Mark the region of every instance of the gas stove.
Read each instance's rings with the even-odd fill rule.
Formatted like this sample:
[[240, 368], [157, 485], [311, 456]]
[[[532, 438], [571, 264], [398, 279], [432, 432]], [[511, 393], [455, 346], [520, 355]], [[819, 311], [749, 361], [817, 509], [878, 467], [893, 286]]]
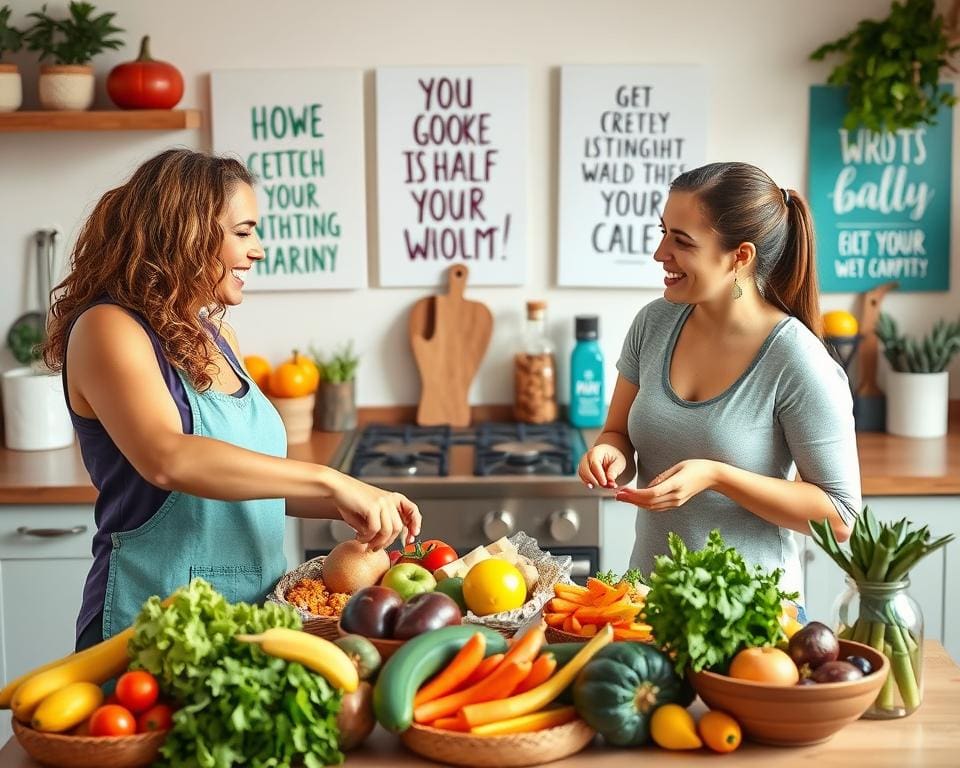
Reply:
[[[520, 530], [537, 539], [541, 547], [557, 555], [571, 554], [574, 564], [574, 578], [583, 578], [598, 569], [600, 540], [600, 499], [597, 492], [586, 489], [575, 474], [586, 445], [580, 431], [561, 421], [540, 425], [491, 421], [464, 428], [444, 426], [424, 427], [408, 424], [369, 424], [345, 436], [332, 464], [340, 470], [382, 488], [399, 491], [417, 503], [422, 515], [424, 537], [442, 539], [462, 553]], [[354, 531], [341, 521], [303, 520], [302, 533], [307, 556], [321, 555], [340, 542], [353, 537]]]

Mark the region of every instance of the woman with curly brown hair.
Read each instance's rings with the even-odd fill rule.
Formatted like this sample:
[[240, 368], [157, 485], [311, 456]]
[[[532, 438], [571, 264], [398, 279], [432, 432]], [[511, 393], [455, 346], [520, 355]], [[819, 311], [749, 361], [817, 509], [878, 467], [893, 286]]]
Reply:
[[86, 466], [99, 493], [95, 510], [94, 561], [86, 582], [77, 629], [79, 650], [129, 626], [144, 600], [152, 594], [166, 595], [195, 576], [206, 578], [230, 600], [260, 601], [284, 572], [283, 540], [285, 511], [308, 517], [342, 517], [371, 548], [387, 547], [405, 527], [410, 540], [420, 532], [420, 511], [405, 497], [366, 484], [325, 466], [287, 459], [285, 433], [279, 415], [243, 369], [235, 335], [222, 318], [226, 307], [240, 304], [248, 271], [265, 256], [256, 231], [258, 212], [251, 173], [238, 161], [185, 150], [168, 150], [142, 164], [127, 183], [104, 194], [87, 220], [73, 249], [71, 273], [56, 290], [44, 358], [54, 370], [62, 370], [66, 398]]

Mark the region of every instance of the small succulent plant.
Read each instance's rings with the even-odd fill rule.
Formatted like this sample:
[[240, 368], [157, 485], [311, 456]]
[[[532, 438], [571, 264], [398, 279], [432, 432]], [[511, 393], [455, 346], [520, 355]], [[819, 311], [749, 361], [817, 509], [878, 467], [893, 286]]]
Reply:
[[920, 339], [912, 338], [900, 333], [896, 323], [889, 315], [882, 312], [877, 322], [876, 333], [884, 347], [884, 353], [894, 370], [899, 372], [930, 373], [942, 372], [946, 369], [954, 355], [960, 350], [960, 320], [952, 323], [947, 323], [941, 319], [934, 326], [929, 334]]

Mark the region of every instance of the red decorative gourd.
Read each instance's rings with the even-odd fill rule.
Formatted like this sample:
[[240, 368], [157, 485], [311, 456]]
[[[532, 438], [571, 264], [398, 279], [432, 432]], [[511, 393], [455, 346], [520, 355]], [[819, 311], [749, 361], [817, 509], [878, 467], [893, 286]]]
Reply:
[[141, 42], [140, 54], [136, 60], [120, 64], [113, 68], [109, 74], [106, 86], [111, 100], [121, 109], [171, 109], [179, 102], [183, 94], [183, 79], [178, 69], [170, 63], [152, 59], [149, 50], [149, 36], [144, 36]]

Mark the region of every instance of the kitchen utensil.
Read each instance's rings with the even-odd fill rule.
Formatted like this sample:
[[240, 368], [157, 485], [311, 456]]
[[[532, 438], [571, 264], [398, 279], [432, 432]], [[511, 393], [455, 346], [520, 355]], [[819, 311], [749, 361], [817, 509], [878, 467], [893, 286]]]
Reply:
[[864, 293], [859, 326], [862, 337], [859, 352], [859, 380], [854, 399], [854, 409], [855, 427], [857, 431], [880, 432], [885, 430], [885, 402], [884, 395], [877, 385], [877, 364], [878, 342], [875, 330], [883, 297], [890, 291], [898, 287], [898, 282], [889, 282], [878, 286]]
[[814, 744], [826, 741], [847, 724], [857, 719], [873, 704], [890, 670], [890, 663], [884, 655], [867, 645], [840, 639], [839, 659], [853, 655], [865, 657], [875, 671], [855, 681], [816, 684], [805, 686], [784, 686], [738, 679], [707, 671], [691, 672], [689, 676], [692, 685], [707, 706], [727, 712], [739, 722], [747, 738], [756, 742], [781, 746], [794, 746]]
[[40, 230], [35, 233], [35, 262], [38, 309], [24, 313], [15, 320], [10, 327], [6, 339], [7, 344], [19, 362], [26, 364], [34, 347], [44, 341], [46, 330], [46, 324], [56, 256], [56, 244], [57, 230]]
[[482, 303], [463, 299], [469, 270], [465, 265], [455, 265], [448, 269], [448, 294], [423, 298], [414, 305], [409, 318], [409, 337], [423, 386], [416, 419], [419, 425], [449, 425], [463, 427], [470, 425], [469, 388], [483, 358], [492, 334], [493, 318], [488, 308]]

